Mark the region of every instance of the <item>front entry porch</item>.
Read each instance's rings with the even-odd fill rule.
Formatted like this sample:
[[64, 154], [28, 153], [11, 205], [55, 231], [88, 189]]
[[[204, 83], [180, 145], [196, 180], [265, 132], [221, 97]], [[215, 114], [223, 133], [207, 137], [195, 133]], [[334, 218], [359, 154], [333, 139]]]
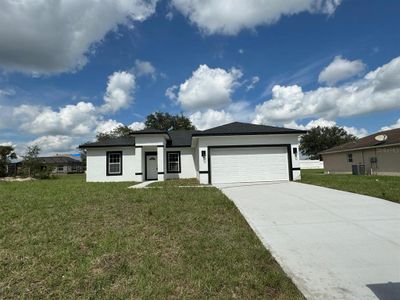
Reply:
[[156, 146], [150, 145], [152, 146], [136, 146], [136, 155], [140, 160], [140, 164], [141, 168], [137, 175], [142, 175], [142, 181], [155, 181], [153, 180], [163, 181], [165, 178], [164, 166], [165, 156], [165, 149], [164, 145], [154, 145]]

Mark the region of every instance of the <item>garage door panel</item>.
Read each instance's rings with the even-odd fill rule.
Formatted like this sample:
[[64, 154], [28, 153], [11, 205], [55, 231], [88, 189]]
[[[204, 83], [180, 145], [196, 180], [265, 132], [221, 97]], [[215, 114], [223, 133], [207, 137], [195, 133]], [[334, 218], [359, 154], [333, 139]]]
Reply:
[[287, 151], [286, 147], [260, 147], [250, 148], [244, 147], [242, 148], [221, 148], [211, 149], [210, 153], [211, 165], [211, 173], [212, 183], [250, 182], [261, 181], [289, 180], [288, 170]]

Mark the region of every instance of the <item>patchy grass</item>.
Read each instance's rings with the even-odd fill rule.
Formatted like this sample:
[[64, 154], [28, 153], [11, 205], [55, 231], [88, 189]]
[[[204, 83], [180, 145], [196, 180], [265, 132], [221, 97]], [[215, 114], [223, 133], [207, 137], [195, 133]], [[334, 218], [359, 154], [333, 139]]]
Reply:
[[168, 187], [187, 186], [196, 186], [200, 185], [199, 181], [195, 178], [190, 178], [188, 179], [171, 179], [163, 181], [158, 181], [153, 183], [148, 186], [152, 187]]
[[400, 203], [400, 177], [396, 176], [360, 176], [337, 174], [324, 174], [322, 170], [302, 170], [301, 174], [302, 176], [301, 182], [347, 191], [381, 198], [390, 201]]
[[298, 299], [303, 297], [251, 230], [232, 202], [216, 189], [126, 189], [131, 183], [85, 183], [82, 176], [70, 175], [59, 179], [27, 182], [0, 182], [0, 298], [92, 298], [125, 299], [206, 298], [223, 299], [232, 298], [255, 299]]

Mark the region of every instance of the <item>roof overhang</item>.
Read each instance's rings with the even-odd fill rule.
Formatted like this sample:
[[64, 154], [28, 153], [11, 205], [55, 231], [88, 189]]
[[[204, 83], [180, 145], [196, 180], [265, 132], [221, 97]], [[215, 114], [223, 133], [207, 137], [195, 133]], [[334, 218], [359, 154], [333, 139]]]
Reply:
[[380, 148], [384, 148], [400, 146], [400, 143], [396, 143], [392, 144], [388, 144], [371, 146], [363, 147], [359, 147], [355, 148], [347, 149], [332, 151], [328, 151], [319, 153], [319, 155], [333, 154], [338, 153], [348, 152], [365, 150], [372, 149]]
[[292, 131], [272, 132], [250, 132], [230, 133], [196, 133], [192, 135], [192, 139], [194, 137], [199, 137], [218, 136], [237, 136], [250, 135], [248, 136], [255, 135], [266, 135], [293, 134], [306, 134], [307, 132], [308, 131], [301, 130]]

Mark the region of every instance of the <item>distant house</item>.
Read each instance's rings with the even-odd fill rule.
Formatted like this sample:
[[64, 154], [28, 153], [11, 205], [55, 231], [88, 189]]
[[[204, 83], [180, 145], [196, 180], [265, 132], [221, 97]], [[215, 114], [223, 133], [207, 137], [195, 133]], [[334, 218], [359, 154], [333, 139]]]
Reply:
[[326, 173], [370, 174], [381, 175], [400, 175], [400, 128], [391, 130], [379, 132], [363, 138], [326, 150], [321, 153], [324, 163], [324, 168]]
[[84, 166], [81, 160], [77, 157], [69, 156], [65, 155], [56, 155], [58, 156], [44, 157], [38, 157], [39, 162], [42, 167], [52, 168], [52, 173], [63, 174], [80, 173], [84, 173]]
[[11, 162], [6, 165], [6, 176], [16, 176], [18, 174], [18, 170], [19, 170], [21, 166], [21, 162]]

